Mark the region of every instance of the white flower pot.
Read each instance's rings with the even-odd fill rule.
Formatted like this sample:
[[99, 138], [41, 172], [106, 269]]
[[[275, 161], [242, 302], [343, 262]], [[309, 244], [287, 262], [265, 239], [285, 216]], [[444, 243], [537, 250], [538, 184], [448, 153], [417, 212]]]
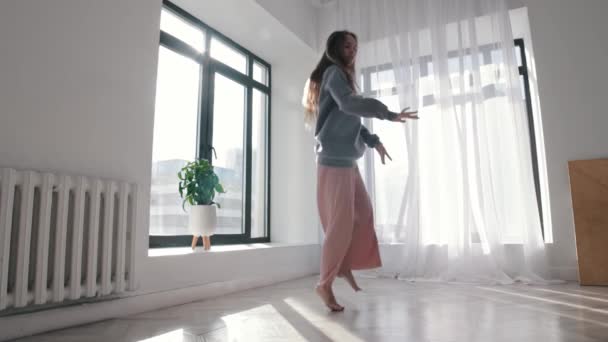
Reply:
[[196, 205], [190, 207], [190, 220], [189, 228], [194, 236], [210, 236], [214, 234], [217, 223], [217, 216], [216, 209], [217, 209], [215, 205]]

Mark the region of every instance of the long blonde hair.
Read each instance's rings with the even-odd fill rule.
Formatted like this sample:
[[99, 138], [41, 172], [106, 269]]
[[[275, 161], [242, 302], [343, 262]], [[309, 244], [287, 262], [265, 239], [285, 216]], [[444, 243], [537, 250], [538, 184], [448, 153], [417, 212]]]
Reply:
[[318, 63], [316, 67], [312, 72], [305, 87], [305, 94], [303, 100], [303, 104], [305, 108], [305, 123], [309, 126], [314, 126], [318, 116], [318, 103], [320, 91], [320, 86], [325, 70], [332, 65], [336, 65], [342, 69], [345, 73], [348, 81], [355, 92], [356, 86], [354, 79], [354, 74], [355, 70], [354, 63], [349, 65], [343, 56], [342, 49], [348, 36], [353, 37], [357, 42], [357, 37], [354, 33], [347, 31], [334, 31], [327, 40], [326, 48], [321, 59]]

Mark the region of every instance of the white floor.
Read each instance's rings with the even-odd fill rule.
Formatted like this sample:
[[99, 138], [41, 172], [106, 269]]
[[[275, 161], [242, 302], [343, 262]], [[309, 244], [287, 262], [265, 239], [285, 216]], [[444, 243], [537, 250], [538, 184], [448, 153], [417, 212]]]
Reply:
[[608, 287], [581, 287], [576, 284], [569, 284], [544, 287], [519, 285], [509, 286], [485, 286], [411, 283], [389, 279], [360, 279], [364, 292], [354, 293], [339, 279], [336, 288], [338, 299], [347, 309], [341, 313], [330, 313], [321, 304], [312, 290], [317, 277], [309, 277], [272, 286], [243, 292], [228, 296], [63, 330], [18, 340], [23, 341], [200, 341], [364, 341], [459, 342], [538, 341], [542, 342], [575, 341], [608, 341]]

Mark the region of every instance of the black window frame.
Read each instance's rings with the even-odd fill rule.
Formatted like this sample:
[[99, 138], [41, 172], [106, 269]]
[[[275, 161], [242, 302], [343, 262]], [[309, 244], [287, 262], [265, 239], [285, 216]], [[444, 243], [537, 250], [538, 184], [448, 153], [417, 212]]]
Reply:
[[[528, 64], [526, 56], [524, 39], [518, 38], [514, 40], [514, 48], [519, 47], [521, 63], [518, 67], [519, 75], [523, 77], [525, 102], [528, 124], [530, 139], [531, 154], [535, 191], [541, 226], [541, 233], [545, 238], [543, 210], [540, 183], [540, 177], [535, 130], [534, 117], [528, 69]], [[385, 71], [394, 69], [391, 63], [387, 63], [381, 65], [368, 67], [361, 69], [361, 75], [363, 76], [362, 95], [368, 97], [377, 97], [383, 94], [397, 95], [397, 90], [396, 86], [390, 89], [371, 89], [371, 76], [373, 73]], [[482, 64], [491, 61], [491, 51], [496, 47], [495, 43], [479, 46], [479, 52], [482, 57]], [[432, 60], [432, 56], [426, 55], [419, 58], [421, 76], [428, 76], [428, 65]], [[451, 50], [448, 54], [448, 58], [458, 57], [460, 52]], [[366, 158], [366, 168], [373, 171], [371, 158]], [[371, 174], [366, 177], [368, 182], [373, 180]], [[366, 119], [366, 124], [372, 125], [371, 120]], [[467, 48], [465, 55], [472, 53]], [[429, 99], [430, 103], [435, 99]]]
[[528, 71], [529, 69], [526, 54], [525, 43], [523, 38], [518, 38], [514, 40], [515, 46], [519, 47], [520, 56], [521, 60], [521, 64], [518, 68], [519, 74], [523, 78], [524, 86], [524, 92], [526, 107], [530, 140], [530, 141], [533, 175], [538, 208], [543, 239], [545, 238], [544, 221], [542, 199], [540, 184], [540, 173], [538, 163], [537, 145], [535, 131], [535, 125], [529, 77]]
[[[246, 103], [244, 144], [245, 180], [242, 226], [245, 231], [241, 234], [216, 234], [211, 236], [211, 244], [216, 245], [262, 243], [270, 242], [271, 227], [270, 220], [270, 171], [271, 159], [270, 152], [272, 68], [270, 64], [261, 58], [203, 22], [178, 6], [167, 0], [163, 0], [162, 10], [168, 10], [174, 14], [205, 32], [205, 50], [201, 53], [175, 36], [161, 30], [160, 35], [159, 45], [198, 62], [202, 67], [199, 88], [199, 104], [197, 142], [197, 158], [208, 159], [213, 165], [213, 116], [214, 74], [219, 74], [243, 86], [246, 90]], [[252, 118], [253, 114], [252, 101], [254, 88], [267, 96], [266, 108], [265, 163], [265, 216], [264, 221], [265, 237], [251, 238], [252, 168]], [[247, 75], [215, 59], [210, 56], [210, 47], [212, 37], [218, 39], [223, 43], [246, 56], [247, 60]], [[172, 236], [158, 235], [149, 235], [149, 248], [182, 247], [191, 246], [192, 240], [192, 235], [176, 235]], [[253, 79], [253, 63], [257, 63], [265, 68], [267, 72], [267, 85]], [[199, 238], [198, 245], [202, 244]]]

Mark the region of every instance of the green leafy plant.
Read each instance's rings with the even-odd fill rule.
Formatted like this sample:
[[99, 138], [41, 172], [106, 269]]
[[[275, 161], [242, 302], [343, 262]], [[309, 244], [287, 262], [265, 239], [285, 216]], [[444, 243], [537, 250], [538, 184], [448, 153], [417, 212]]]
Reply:
[[224, 193], [226, 192], [221, 184], [218, 177], [209, 161], [205, 159], [198, 159], [185, 165], [178, 173], [179, 183], [179, 191], [180, 195], [183, 200], [182, 206], [185, 210], [185, 204], [188, 203], [191, 205], [210, 205], [214, 204], [220, 207], [214, 200], [216, 193]]

